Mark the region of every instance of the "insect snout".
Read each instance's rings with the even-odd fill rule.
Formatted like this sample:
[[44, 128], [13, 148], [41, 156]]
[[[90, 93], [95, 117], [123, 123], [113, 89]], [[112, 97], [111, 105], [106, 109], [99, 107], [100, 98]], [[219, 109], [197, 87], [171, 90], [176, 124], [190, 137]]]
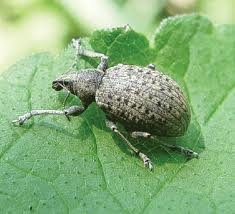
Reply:
[[63, 87], [61, 83], [57, 81], [53, 81], [52, 84], [52, 88], [57, 91], [59, 91], [63, 89]]
[[78, 75], [78, 73], [76, 72], [69, 72], [65, 74], [63, 74], [56, 79], [52, 82], [52, 88], [56, 90], [57, 91], [59, 91], [63, 89], [67, 90], [72, 92], [73, 89], [74, 79], [75, 81]]

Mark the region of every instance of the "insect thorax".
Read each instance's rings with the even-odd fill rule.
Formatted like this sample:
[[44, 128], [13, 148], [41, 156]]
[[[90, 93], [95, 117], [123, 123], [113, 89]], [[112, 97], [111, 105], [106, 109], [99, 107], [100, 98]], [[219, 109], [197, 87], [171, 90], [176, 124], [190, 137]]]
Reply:
[[72, 86], [71, 91], [72, 93], [80, 98], [84, 105], [88, 105], [94, 101], [95, 101], [95, 95], [101, 81], [103, 74], [99, 71], [96, 69], [87, 69], [79, 71], [74, 79], [73, 88]]
[[94, 101], [95, 101], [95, 96], [97, 88], [98, 88], [102, 78], [103, 74], [97, 69], [82, 69], [84, 70], [68, 72], [68, 73], [62, 75], [54, 81], [53, 80], [52, 87], [56, 90], [60, 90], [63, 88], [69, 91], [73, 94], [79, 97], [84, 105], [87, 106]]

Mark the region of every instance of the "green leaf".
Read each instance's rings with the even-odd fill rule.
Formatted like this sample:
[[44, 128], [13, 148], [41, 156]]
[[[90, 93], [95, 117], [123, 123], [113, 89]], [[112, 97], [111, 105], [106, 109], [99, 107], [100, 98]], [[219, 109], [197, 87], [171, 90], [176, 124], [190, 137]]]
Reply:
[[[234, 167], [235, 109], [235, 74], [235, 26], [214, 26], [205, 18], [197, 15], [174, 17], [163, 21], [154, 38], [154, 44], [151, 48], [148, 41], [144, 36], [133, 31], [125, 31], [119, 28], [111, 30], [103, 30], [94, 32], [86, 43], [87, 46], [110, 56], [110, 66], [119, 63], [127, 63], [145, 66], [149, 63], [155, 63], [159, 69], [167, 73], [179, 82], [189, 99], [193, 115], [189, 129], [185, 136], [180, 138], [160, 138], [154, 141], [138, 140], [129, 139], [144, 152], [148, 154], [155, 166], [154, 172], [150, 172], [143, 167], [143, 163], [131, 153], [123, 142], [105, 126], [103, 113], [95, 104], [91, 105], [83, 115], [68, 122], [66, 118], [57, 116], [39, 117], [33, 119], [21, 127], [16, 127], [11, 124], [11, 120], [32, 109], [61, 109], [65, 93], [59, 93], [51, 89], [51, 82], [62, 73], [67, 71], [74, 59], [74, 52], [70, 47], [57, 58], [45, 53], [34, 55], [20, 61], [0, 76], [1, 103], [0, 107], [1, 129], [0, 154], [0, 213], [161, 213], [235, 213], [234, 205], [235, 191], [234, 181], [235, 173]], [[164, 149], [158, 146], [158, 142], [178, 143], [194, 149], [200, 152], [200, 159], [187, 160], [181, 155]], [[79, 62], [78, 68], [90, 67], [95, 63], [82, 57]], [[75, 98], [69, 100], [68, 105], [79, 104], [79, 100]]]

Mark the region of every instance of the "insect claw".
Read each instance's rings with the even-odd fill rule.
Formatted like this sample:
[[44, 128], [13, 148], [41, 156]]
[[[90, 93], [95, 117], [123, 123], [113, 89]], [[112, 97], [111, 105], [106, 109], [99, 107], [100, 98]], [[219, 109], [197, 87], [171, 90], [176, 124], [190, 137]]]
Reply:
[[14, 124], [18, 123], [18, 120], [13, 120], [12, 123]]
[[195, 152], [193, 152], [192, 157], [195, 158], [199, 159], [199, 154]]
[[69, 122], [71, 121], [70, 117], [67, 115], [65, 115]]
[[73, 38], [72, 41], [72, 45], [75, 49], [79, 49], [81, 44], [81, 39], [80, 38], [76, 39]]
[[71, 119], [70, 118], [67, 110], [64, 110], [64, 113], [65, 117], [69, 120], [67, 121], [71, 121]]
[[18, 125], [16, 124], [20, 125], [23, 125], [24, 123], [28, 118], [29, 117], [26, 117], [30, 115], [26, 114], [22, 116], [17, 117], [19, 118], [17, 119], [12, 121], [13, 124]]
[[193, 151], [194, 150], [188, 149], [186, 149], [182, 152], [186, 153], [184, 154], [190, 158], [197, 158], [198, 159], [199, 158], [199, 154], [198, 153]]
[[151, 160], [144, 154], [140, 152], [139, 155], [142, 160], [143, 160], [144, 164], [144, 166], [150, 169], [151, 172], [153, 170], [153, 166]]
[[153, 171], [153, 165], [151, 164], [151, 160], [149, 166], [150, 171]]
[[144, 161], [144, 166], [150, 169], [151, 172], [153, 169], [152, 163], [151, 163], [150, 159], [146, 159], [145, 163]]

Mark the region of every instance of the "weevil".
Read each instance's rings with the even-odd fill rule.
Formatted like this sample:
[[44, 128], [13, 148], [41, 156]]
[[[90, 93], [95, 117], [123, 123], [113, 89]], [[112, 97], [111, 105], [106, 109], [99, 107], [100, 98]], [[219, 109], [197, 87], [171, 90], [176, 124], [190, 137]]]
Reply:
[[[184, 135], [189, 125], [191, 116], [189, 105], [182, 91], [177, 83], [170, 77], [155, 69], [153, 64], [143, 67], [135, 65], [125, 65], [121, 64], [108, 68], [108, 56], [88, 50], [82, 48], [81, 43], [81, 39], [73, 40], [72, 43], [77, 55], [77, 60], [80, 55], [95, 58], [100, 58], [100, 62], [97, 68], [87, 69], [83, 69], [79, 71], [70, 71], [60, 76], [52, 82], [52, 88], [57, 91], [64, 90], [80, 98], [82, 106], [72, 106], [63, 110], [33, 110], [19, 117], [12, 122], [21, 125], [30, 118], [37, 115], [64, 115], [69, 118], [71, 116], [78, 116], [84, 112], [92, 102], [96, 102], [98, 106], [102, 109], [106, 116], [106, 126], [118, 135], [134, 152], [138, 156], [143, 160], [144, 166], [152, 170], [153, 168], [151, 161], [144, 153], [131, 144], [129, 140], [124, 135], [117, 127], [117, 122], [121, 123], [131, 135], [134, 138], [140, 137], [147, 138], [152, 138], [155, 136], [175, 137]], [[198, 158], [198, 154], [190, 149], [182, 147], [178, 145], [163, 144], [163, 146], [180, 152], [191, 158]]]

